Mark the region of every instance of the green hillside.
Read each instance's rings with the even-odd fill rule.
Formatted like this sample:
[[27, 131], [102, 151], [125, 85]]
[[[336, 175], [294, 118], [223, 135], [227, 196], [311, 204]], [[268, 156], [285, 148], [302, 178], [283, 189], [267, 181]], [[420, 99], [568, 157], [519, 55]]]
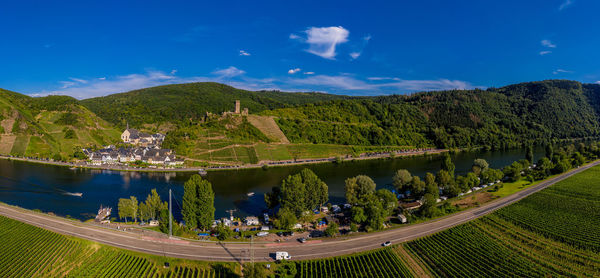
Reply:
[[249, 91], [238, 89], [219, 83], [206, 82], [168, 85], [148, 88], [101, 97], [82, 100], [81, 103], [102, 118], [120, 127], [125, 127], [126, 123], [135, 126], [167, 122], [176, 122], [201, 119], [207, 112], [216, 113], [234, 110], [234, 100], [241, 100], [241, 108], [248, 108], [251, 113], [257, 113], [264, 110], [279, 108], [320, 101], [346, 98], [342, 96], [318, 93], [287, 93], [276, 91]]
[[531, 142], [542, 143], [557, 139], [580, 138], [600, 135], [600, 85], [582, 84], [574, 81], [550, 80], [549, 81], [531, 82], [484, 90], [457, 90], [419, 93], [408, 96], [399, 95], [359, 98], [332, 101], [262, 112], [262, 114], [275, 116], [280, 127], [292, 143], [324, 143], [370, 145], [405, 145], [422, 146], [432, 144], [441, 148], [482, 146], [497, 149], [508, 148]]
[[106, 122], [84, 107], [78, 104], [76, 99], [66, 96], [51, 96], [35, 98], [4, 90], [0, 90], [0, 154], [8, 154], [21, 156], [45, 158], [58, 158], [59, 154], [64, 160], [73, 154], [76, 149], [86, 146], [99, 146], [114, 142], [119, 139], [120, 132], [113, 128]]

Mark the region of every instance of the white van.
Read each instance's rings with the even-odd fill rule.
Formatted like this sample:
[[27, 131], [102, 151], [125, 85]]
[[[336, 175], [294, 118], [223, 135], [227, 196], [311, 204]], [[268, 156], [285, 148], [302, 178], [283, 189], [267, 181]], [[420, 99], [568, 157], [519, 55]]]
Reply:
[[281, 252], [276, 252], [275, 255], [275, 259], [278, 260], [287, 260], [291, 259], [291, 256], [287, 253], [289, 252], [285, 252], [279, 251]]

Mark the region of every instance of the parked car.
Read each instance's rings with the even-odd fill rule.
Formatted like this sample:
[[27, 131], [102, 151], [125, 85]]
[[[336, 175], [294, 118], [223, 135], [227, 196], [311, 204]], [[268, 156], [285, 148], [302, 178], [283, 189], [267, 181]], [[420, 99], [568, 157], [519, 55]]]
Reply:
[[301, 243], [304, 243], [308, 240], [305, 238], [298, 238], [297, 240]]
[[382, 246], [386, 247], [391, 245], [391, 241], [387, 241], [383, 243], [382, 242]]

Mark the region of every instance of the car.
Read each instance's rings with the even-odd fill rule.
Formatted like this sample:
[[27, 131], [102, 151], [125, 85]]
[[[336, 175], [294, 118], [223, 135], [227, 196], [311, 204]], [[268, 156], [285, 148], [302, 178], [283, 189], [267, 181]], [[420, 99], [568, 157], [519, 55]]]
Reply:
[[382, 242], [382, 246], [386, 247], [391, 245], [391, 241], [387, 241], [383, 243]]
[[301, 243], [304, 243], [308, 240], [305, 238], [298, 238], [297, 240]]

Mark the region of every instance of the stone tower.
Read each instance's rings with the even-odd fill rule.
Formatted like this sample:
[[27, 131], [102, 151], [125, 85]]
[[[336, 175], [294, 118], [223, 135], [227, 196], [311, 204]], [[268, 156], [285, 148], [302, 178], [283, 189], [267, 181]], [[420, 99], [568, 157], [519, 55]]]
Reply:
[[236, 100], [235, 103], [235, 112], [233, 113], [238, 114], [242, 113], [241, 112], [240, 105], [240, 100]]

